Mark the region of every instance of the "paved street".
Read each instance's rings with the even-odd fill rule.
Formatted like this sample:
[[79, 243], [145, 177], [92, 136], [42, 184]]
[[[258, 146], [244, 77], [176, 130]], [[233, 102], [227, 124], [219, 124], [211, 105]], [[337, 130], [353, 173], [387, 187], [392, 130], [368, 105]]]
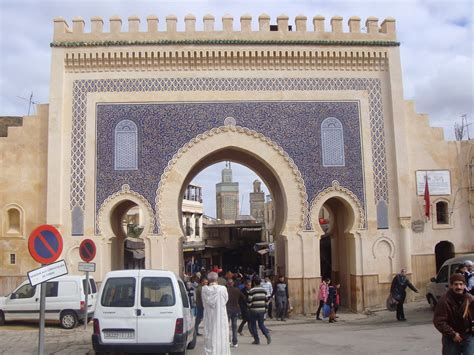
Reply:
[[[250, 354], [254, 355], [263, 354], [267, 355], [272, 354], [365, 354], [437, 354], [441, 353], [440, 335], [433, 327], [431, 321], [432, 314], [425, 302], [419, 301], [407, 305], [407, 322], [398, 322], [394, 319], [396, 314], [385, 311], [376, 312], [370, 315], [341, 313], [338, 323], [330, 324], [325, 321], [316, 321], [312, 318], [300, 316], [285, 322], [269, 321], [267, 325], [272, 331], [272, 345], [253, 345], [247, 329], [244, 332], [244, 336], [239, 338], [239, 347], [232, 350], [232, 354]], [[53, 324], [46, 327], [46, 343], [45, 348], [47, 354], [93, 354], [90, 339], [92, 328], [90, 323], [87, 333], [82, 326], [72, 331], [64, 330]], [[38, 332], [36, 326], [15, 323], [0, 328], [0, 354], [35, 354], [37, 350]], [[202, 337], [199, 337], [198, 346], [188, 354], [202, 354]]]

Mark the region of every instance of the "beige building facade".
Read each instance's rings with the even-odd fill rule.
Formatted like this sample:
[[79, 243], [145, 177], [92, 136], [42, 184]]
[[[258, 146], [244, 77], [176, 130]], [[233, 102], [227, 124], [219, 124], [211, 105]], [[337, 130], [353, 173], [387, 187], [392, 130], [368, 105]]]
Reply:
[[[216, 30], [216, 20], [211, 14], [203, 17], [203, 31], [197, 30], [194, 15], [184, 17], [184, 31], [177, 31], [177, 17], [166, 16], [166, 31], [158, 31], [158, 17], [149, 16], [143, 25], [138, 17], [128, 17], [128, 27], [119, 17], [110, 18], [110, 32], [104, 32], [104, 19], [91, 18], [91, 33], [84, 33], [85, 21], [75, 17], [69, 25], [63, 18], [55, 18], [52, 51], [50, 103], [39, 106], [37, 116], [23, 117], [22, 126], [9, 127], [7, 137], [0, 137], [1, 285], [3, 293], [36, 266], [26, 249], [28, 234], [37, 226], [45, 223], [57, 226], [64, 238], [63, 256], [71, 273], [77, 273], [78, 247], [83, 238], [92, 238], [98, 247], [95, 278], [100, 281], [108, 271], [123, 267], [123, 238], [119, 230], [124, 212], [137, 205], [142, 212], [140, 222], [145, 228], [140, 236], [145, 244], [145, 268], [166, 268], [179, 273], [183, 270], [183, 241], [186, 235], [182, 213], [183, 195], [196, 173], [217, 162], [230, 161], [248, 166], [260, 176], [272, 195], [276, 270], [287, 277], [293, 306], [297, 312], [314, 313], [321, 274], [320, 238], [330, 237], [331, 276], [342, 284], [342, 304], [356, 311], [383, 306], [394, 273], [406, 266], [413, 282], [421, 289], [436, 271], [436, 247], [457, 254], [472, 252], [474, 231], [473, 182], [474, 149], [472, 141], [445, 142], [441, 128], [430, 128], [428, 116], [416, 112], [414, 102], [404, 101], [400, 57], [394, 19], [380, 20], [370, 17], [363, 24], [357, 16], [348, 19], [349, 32], [343, 32], [343, 19], [336, 16], [327, 21], [321, 16], [271, 19], [265, 14], [258, 17], [258, 29], [251, 28], [252, 18], [247, 14], [236, 20], [230, 16], [222, 17], [222, 30]], [[427, 176], [432, 187], [430, 219], [424, 216], [421, 176]], [[319, 218], [322, 208], [329, 213], [329, 230], [321, 229]]]

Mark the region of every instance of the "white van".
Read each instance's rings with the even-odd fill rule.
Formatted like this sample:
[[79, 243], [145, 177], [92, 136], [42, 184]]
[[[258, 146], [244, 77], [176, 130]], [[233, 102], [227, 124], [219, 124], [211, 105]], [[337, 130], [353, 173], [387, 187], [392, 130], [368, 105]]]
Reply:
[[[72, 276], [66, 275], [47, 281], [46, 286], [45, 321], [59, 321], [62, 327], [66, 329], [73, 329], [83, 317], [85, 304], [85, 289], [86, 281], [85, 276]], [[6, 321], [21, 320], [28, 320], [39, 321], [40, 305], [40, 285], [35, 286], [31, 286], [27, 279], [11, 293], [4, 297], [0, 297], [0, 326]], [[88, 310], [88, 319], [92, 318], [97, 294], [97, 288], [94, 279], [90, 277], [89, 281]]]
[[440, 297], [445, 294], [449, 287], [449, 280], [450, 276], [454, 273], [459, 266], [463, 265], [465, 261], [469, 260], [474, 262], [474, 254], [466, 254], [461, 256], [449, 259], [444, 262], [438, 273], [436, 277], [431, 278], [430, 282], [427, 285], [427, 290], [426, 297], [432, 309], [434, 309]]
[[194, 327], [194, 320], [184, 283], [172, 271], [158, 270], [134, 270], [111, 271], [107, 274], [101, 286], [94, 315], [94, 332], [92, 336], [93, 349], [97, 352], [107, 352], [111, 351], [128, 352], [145, 352], [179, 354], [185, 354], [187, 349], [193, 349], [196, 344], [196, 333]]

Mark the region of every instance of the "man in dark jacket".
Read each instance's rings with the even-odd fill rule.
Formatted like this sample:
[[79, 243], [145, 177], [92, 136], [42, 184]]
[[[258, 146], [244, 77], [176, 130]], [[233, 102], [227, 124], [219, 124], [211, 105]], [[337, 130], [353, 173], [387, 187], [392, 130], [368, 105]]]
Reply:
[[474, 354], [474, 340], [472, 324], [474, 313], [473, 300], [473, 296], [464, 292], [465, 288], [465, 277], [461, 274], [453, 274], [450, 278], [450, 287], [446, 294], [441, 297], [436, 306], [433, 321], [434, 325], [438, 331], [442, 333], [442, 355], [460, 354], [469, 355]]
[[397, 302], [397, 309], [396, 314], [397, 320], [402, 321], [406, 321], [404, 313], [403, 305], [405, 301], [406, 295], [406, 288], [408, 287], [415, 292], [418, 293], [418, 291], [408, 279], [406, 276], [406, 270], [401, 268], [401, 272], [395, 276], [392, 282], [390, 291], [392, 296]]
[[228, 317], [231, 323], [232, 337], [232, 347], [238, 347], [237, 332], [237, 323], [240, 316], [240, 308], [239, 303], [245, 301], [245, 298], [238, 288], [234, 286], [234, 280], [230, 278], [227, 282], [227, 289], [229, 298], [228, 299], [226, 306]]
[[248, 321], [249, 323], [249, 312], [247, 304], [248, 293], [252, 287], [252, 284], [250, 280], [246, 280], [244, 283], [244, 288], [240, 291], [243, 295], [243, 299], [239, 302], [241, 312], [242, 320], [242, 321], [239, 326], [238, 331], [239, 335], [243, 336], [243, 329], [245, 324], [248, 323], [248, 327], [251, 334], [251, 330]]

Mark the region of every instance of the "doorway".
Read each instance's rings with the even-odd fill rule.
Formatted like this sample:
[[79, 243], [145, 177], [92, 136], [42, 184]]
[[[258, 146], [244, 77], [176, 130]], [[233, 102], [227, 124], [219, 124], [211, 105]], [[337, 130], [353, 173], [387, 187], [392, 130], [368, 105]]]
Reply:
[[447, 241], [442, 241], [438, 243], [437, 243], [435, 247], [436, 269], [436, 274], [439, 271], [443, 263], [447, 260], [454, 257], [455, 255], [455, 250], [454, 246], [451, 242]]
[[112, 238], [111, 253], [111, 270], [132, 269], [141, 269], [145, 268], [145, 244], [140, 237], [143, 231], [143, 213], [140, 207], [134, 202], [130, 200], [123, 200], [115, 206], [111, 214], [111, 226], [115, 237]]
[[343, 198], [337, 197], [330, 197], [323, 205], [319, 212], [318, 222], [324, 234], [320, 238], [320, 254], [321, 278], [330, 278], [332, 285], [340, 284], [340, 298], [342, 307], [351, 308], [354, 297], [351, 285], [352, 281], [351, 276], [354, 272], [354, 256], [355, 252], [353, 243], [349, 232], [353, 224], [354, 219], [351, 206]]

